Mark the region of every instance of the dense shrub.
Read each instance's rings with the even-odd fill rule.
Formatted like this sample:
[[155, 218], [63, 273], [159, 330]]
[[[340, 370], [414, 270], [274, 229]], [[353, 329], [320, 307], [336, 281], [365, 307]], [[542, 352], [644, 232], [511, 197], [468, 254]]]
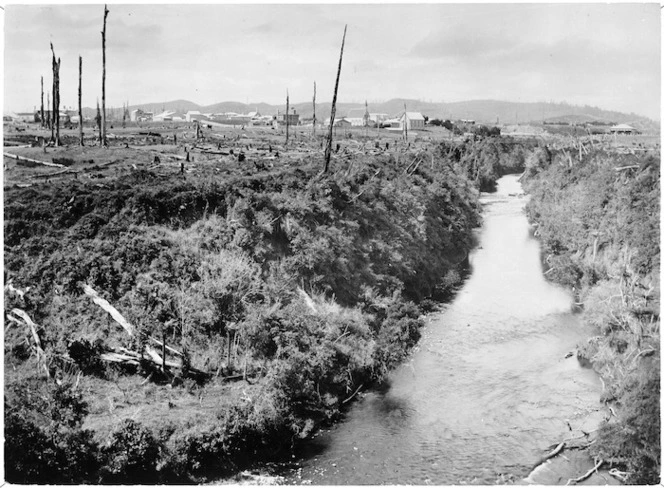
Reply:
[[107, 445], [103, 447], [104, 465], [102, 476], [105, 483], [124, 484], [128, 483], [135, 484], [154, 483], [156, 479], [156, 468], [160, 453], [160, 445], [148, 429], [131, 419], [123, 421], [113, 433]]
[[94, 483], [98, 481], [99, 463], [99, 455], [97, 446], [90, 431], [82, 429], [81, 424], [84, 417], [87, 413], [87, 405], [82, 400], [80, 394], [73, 391], [70, 385], [48, 385], [38, 381], [33, 381], [25, 385], [11, 385], [8, 391], [9, 399], [5, 401], [5, 472], [8, 481], [21, 484], [45, 483], [52, 484], [77, 483]]
[[[49, 402], [63, 406], [60, 413], [23, 397], [23, 409], [7, 418], [11, 440], [29, 463], [17, 463], [16, 479], [41, 480], [42, 472], [32, 465], [41, 454], [20, 441], [19, 434], [40, 440], [54, 463], [66, 452], [80, 472], [60, 475], [63, 481], [94, 482], [101, 464], [103, 482], [202, 481], [214, 473], [233, 470], [259, 452], [276, 451], [309, 434], [318, 425], [338, 417], [345, 403], [360, 387], [383, 380], [388, 371], [405, 359], [420, 337], [420, 302], [448, 292], [458, 283], [473, 239], [472, 231], [480, 222], [479, 191], [491, 189], [500, 175], [523, 167], [523, 151], [510, 142], [493, 137], [477, 142], [447, 144], [395, 156], [367, 156], [334, 174], [321, 175], [315, 158], [300, 165], [249, 176], [168, 178], [141, 170], [106, 182], [102, 188], [80, 181], [5, 190], [5, 268], [18, 288], [31, 287], [22, 306], [43, 327], [39, 330], [52, 358], [69, 356], [76, 370], [106, 378], [100, 355], [111, 346], [141, 350], [152, 335], [184, 351], [186, 365], [209, 373], [242, 376], [261, 385], [262, 395], [217, 413], [210, 425], [172, 426], [172, 431], [157, 433], [131, 420], [121, 424], [100, 451], [79, 424], [86, 411], [82, 403], [67, 404], [68, 392], [51, 392]], [[130, 337], [82, 294], [81, 283], [89, 284], [131, 322], [137, 333]], [[98, 462], [89, 470], [82, 468], [84, 446]], [[27, 351], [11, 347], [12, 361], [29, 361]], [[59, 437], [43, 423], [44, 415], [59, 428]]]
[[576, 289], [584, 309], [584, 320], [596, 327], [599, 335], [580, 348], [579, 357], [590, 362], [607, 383], [602, 401], [615, 403], [618, 419], [603, 426], [594, 451], [603, 459], [628, 470], [630, 484], [658, 483], [660, 474], [659, 333], [660, 207], [659, 160], [652, 156], [621, 155], [592, 151], [581, 158], [573, 157], [571, 150], [552, 151], [546, 148], [538, 148], [526, 160], [525, 188], [532, 195], [526, 211], [537, 226], [537, 234], [542, 240], [550, 269], [548, 277]]

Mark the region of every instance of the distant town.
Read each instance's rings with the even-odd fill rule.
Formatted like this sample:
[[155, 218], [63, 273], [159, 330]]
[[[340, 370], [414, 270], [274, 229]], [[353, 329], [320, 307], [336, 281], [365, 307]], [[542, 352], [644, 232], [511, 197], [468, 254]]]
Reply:
[[[178, 111], [164, 109], [157, 112], [141, 108], [109, 110], [108, 120], [111, 124], [120, 122], [144, 123], [201, 123], [209, 126], [220, 125], [238, 127], [253, 127], [260, 126], [277, 128], [286, 125], [304, 128], [316, 126], [321, 127], [330, 127], [330, 116], [321, 121], [313, 118], [311, 113], [301, 114], [294, 108], [287, 111], [277, 109], [276, 114], [263, 113], [257, 108], [244, 114], [232, 111], [203, 113], [199, 110]], [[479, 124], [473, 119], [457, 119], [433, 118], [418, 111], [403, 111], [391, 114], [370, 111], [368, 105], [363, 108], [349, 108], [345, 115], [338, 113], [333, 124], [335, 128], [375, 128], [398, 132], [405, 130], [423, 129], [428, 126], [438, 126], [451, 132], [459, 132]], [[534, 123], [524, 122], [520, 124], [500, 124], [499, 120], [489, 126], [499, 128], [505, 133], [516, 132], [531, 135], [545, 132], [556, 132], [565, 128], [580, 129], [589, 134], [609, 134], [632, 135], [653, 132], [627, 124], [588, 117], [584, 118], [570, 116], [547, 119]], [[28, 112], [8, 113], [3, 116], [4, 123], [41, 123], [41, 115], [39, 110]], [[79, 122], [78, 111], [65, 108], [59, 112], [61, 127], [68, 128], [78, 127]], [[94, 117], [84, 117], [84, 124], [96, 122]], [[48, 110], [44, 110], [44, 118], [49, 121], [52, 113]]]

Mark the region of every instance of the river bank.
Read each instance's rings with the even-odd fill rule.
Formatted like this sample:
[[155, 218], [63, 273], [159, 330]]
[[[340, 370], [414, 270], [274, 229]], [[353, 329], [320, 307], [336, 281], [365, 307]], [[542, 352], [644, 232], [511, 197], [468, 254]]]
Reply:
[[[388, 388], [366, 393], [350, 410], [342, 422], [303, 445], [297, 465], [285, 478], [290, 484], [478, 484], [515, 483], [529, 475], [534, 464], [551, 450], [550, 444], [594, 429], [596, 420], [604, 417], [599, 404], [601, 384], [595, 372], [582, 366], [571, 353], [592, 334], [592, 329], [582, 324], [572, 309], [572, 291], [546, 282], [539, 260], [539, 243], [530, 236], [530, 228], [522, 210], [525, 203], [514, 175], [499, 179], [498, 192], [481, 196], [484, 209], [483, 226], [478, 232], [479, 246], [470, 253], [470, 274], [449, 304], [427, 317], [421, 339], [408, 361], [389, 376]], [[585, 463], [576, 463], [573, 467], [585, 467]], [[569, 474], [560, 470], [560, 477]]]
[[532, 196], [528, 208], [529, 219], [538, 227], [536, 232], [543, 245], [550, 280], [576, 288], [576, 302], [583, 311], [583, 320], [595, 329], [593, 337], [579, 348], [578, 357], [596, 370], [602, 379], [602, 404], [611, 412], [598, 431], [596, 441], [590, 448], [591, 455], [629, 484], [654, 484], [660, 481], [660, 311], [660, 250], [659, 243], [660, 161], [658, 155], [629, 155], [590, 150], [574, 155], [563, 150], [538, 150], [528, 159], [523, 185]]
[[[220, 161], [197, 160], [195, 171], [181, 175], [177, 167], [133, 169], [130, 163], [119, 163], [114, 177], [49, 181], [5, 187], [5, 304], [11, 315], [5, 343], [6, 426], [8, 479], [14, 482], [203, 482], [240, 472], [258, 459], [282, 459], [304, 438], [334, 421], [363, 388], [380, 383], [418, 341], [428, 297], [445, 295], [461, 278], [460, 264], [473, 244], [472, 231], [479, 223], [479, 173], [494, 174], [477, 159], [491, 143], [452, 147], [418, 144], [337, 159], [336, 173], [321, 175], [317, 157], [295, 164], [286, 157], [268, 167], [234, 161], [219, 174]], [[53, 454], [47, 463], [39, 463], [45, 449]], [[71, 170], [89, 163], [72, 159]]]

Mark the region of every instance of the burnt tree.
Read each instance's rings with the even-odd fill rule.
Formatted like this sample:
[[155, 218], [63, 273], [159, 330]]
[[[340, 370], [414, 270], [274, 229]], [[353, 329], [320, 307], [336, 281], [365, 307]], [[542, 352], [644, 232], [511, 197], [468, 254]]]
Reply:
[[107, 146], [106, 129], [106, 118], [105, 101], [106, 61], [106, 20], [109, 12], [106, 3], [104, 7], [103, 29], [101, 33], [102, 37], [102, 104], [100, 142], [102, 146]]
[[286, 116], [285, 114], [286, 122], [286, 142], [285, 140], [286, 145], [288, 144], [289, 136], [289, 95], [287, 90], [286, 107]]
[[53, 96], [52, 119], [52, 134], [51, 139], [57, 147], [60, 145], [59, 109], [60, 98], [59, 91], [59, 73], [61, 62], [60, 58], [56, 58], [52, 42], [50, 45], [52, 53], [53, 84]]
[[78, 96], [79, 126], [79, 130], [80, 146], [84, 146], [83, 127], [82, 102], [82, 58], [79, 54], [79, 79]]
[[312, 134], [315, 138], [316, 122], [316, 83], [314, 80], [313, 101], [313, 117]]
[[44, 97], [43, 80], [43, 76], [41, 76], [41, 99], [40, 120], [40, 124], [42, 128], [46, 126], [44, 119]]
[[333, 131], [336, 108], [336, 104], [338, 88], [342, 63], [343, 54], [347, 25], [346, 25], [344, 29], [337, 74], [331, 109], [330, 125], [325, 153], [325, 160], [323, 172], [326, 173], [328, 172], [332, 146]]

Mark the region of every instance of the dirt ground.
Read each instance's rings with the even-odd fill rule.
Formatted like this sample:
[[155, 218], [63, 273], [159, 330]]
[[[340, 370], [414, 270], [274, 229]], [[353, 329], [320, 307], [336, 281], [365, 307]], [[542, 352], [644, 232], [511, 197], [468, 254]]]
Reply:
[[[79, 146], [78, 129], [60, 129], [62, 146], [56, 147], [48, 144], [51, 130], [39, 128], [37, 124], [4, 124], [4, 185], [29, 186], [36, 183], [80, 178], [101, 180], [134, 170], [147, 169], [163, 175], [212, 173], [222, 176], [226, 173], [250, 173], [275, 167], [296, 165], [310, 159], [322, 159], [327, 131], [318, 128], [314, 136], [311, 127], [296, 126], [289, 129], [289, 140], [286, 146], [286, 128], [202, 125], [202, 137], [197, 139], [195, 126], [191, 124], [154, 124], [108, 129], [108, 148], [99, 147], [98, 132], [84, 128], [84, 147]], [[393, 152], [408, 149], [415, 150], [429, 143], [449, 138], [436, 127], [410, 132], [406, 143], [401, 131], [357, 128], [336, 129], [333, 145], [333, 159], [345, 159], [363, 153]]]

